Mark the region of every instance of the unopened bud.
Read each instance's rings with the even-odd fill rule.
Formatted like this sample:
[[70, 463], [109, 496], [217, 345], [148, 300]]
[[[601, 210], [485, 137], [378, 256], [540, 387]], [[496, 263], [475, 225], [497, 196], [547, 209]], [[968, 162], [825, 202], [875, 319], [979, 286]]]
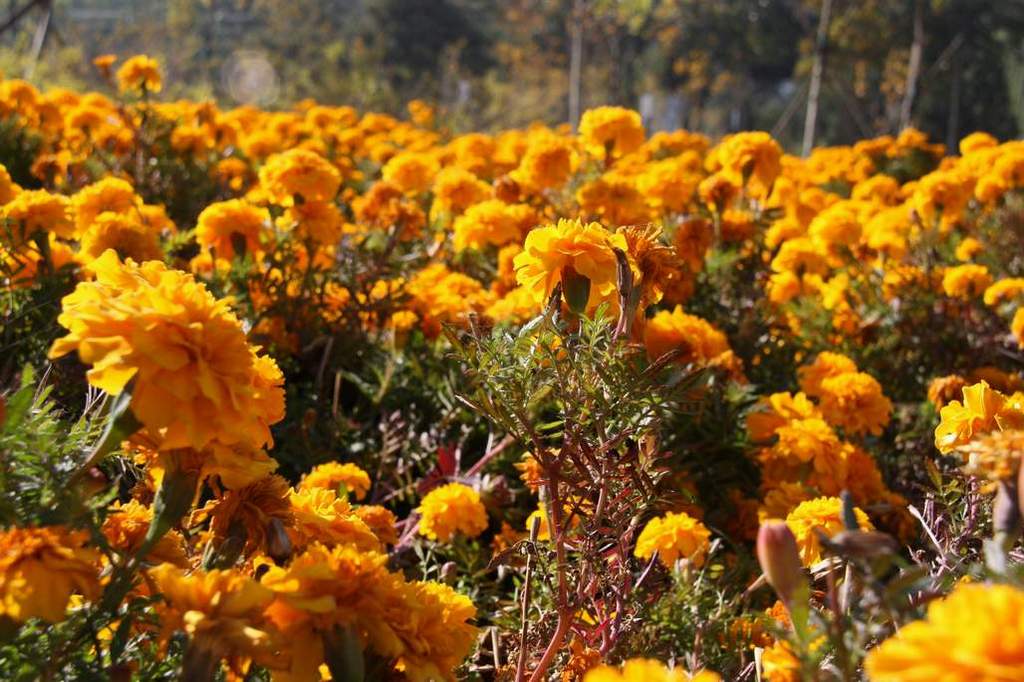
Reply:
[[993, 536], [1007, 551], [1011, 549], [1020, 535], [1022, 527], [1022, 518], [1018, 498], [1017, 483], [1004, 480], [999, 482], [992, 512], [993, 526]]
[[282, 561], [290, 557], [293, 551], [293, 545], [282, 522], [279, 518], [273, 517], [268, 524], [267, 529], [267, 554], [278, 561]]
[[566, 265], [560, 271], [563, 295], [568, 306], [573, 313], [581, 316], [586, 310], [591, 288], [591, 282], [589, 278], [579, 273], [570, 265]]
[[848, 558], [875, 558], [890, 555], [898, 551], [899, 546], [893, 537], [885, 533], [875, 531], [845, 530], [826, 541], [828, 550], [834, 554]]
[[756, 547], [757, 555], [762, 570], [768, 583], [773, 587], [782, 601], [788, 605], [806, 581], [795, 537], [785, 522], [778, 520], [768, 520], [761, 525], [758, 532]]
[[445, 583], [450, 585], [454, 584], [457, 578], [458, 572], [457, 565], [453, 562], [449, 561], [442, 566], [440, 572], [440, 580]]

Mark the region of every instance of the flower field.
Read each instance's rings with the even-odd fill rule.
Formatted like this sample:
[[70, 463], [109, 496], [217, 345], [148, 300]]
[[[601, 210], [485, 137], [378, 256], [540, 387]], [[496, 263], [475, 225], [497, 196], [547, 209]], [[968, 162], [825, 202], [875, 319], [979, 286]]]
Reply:
[[565, 126], [454, 134], [429, 104], [414, 100], [400, 117], [305, 101], [284, 112], [161, 99], [161, 66], [145, 55], [97, 60], [106, 92], [41, 91], [21, 80], [0, 80], [0, 680], [560, 680], [564, 682], [764, 680], [1024, 680], [1024, 579], [1018, 478], [1024, 441], [1024, 145], [976, 132], [949, 150], [914, 129], [792, 157], [766, 132], [739, 132], [718, 140], [683, 130], [648, 134], [635, 110], [605, 106], [586, 110], [575, 133]]

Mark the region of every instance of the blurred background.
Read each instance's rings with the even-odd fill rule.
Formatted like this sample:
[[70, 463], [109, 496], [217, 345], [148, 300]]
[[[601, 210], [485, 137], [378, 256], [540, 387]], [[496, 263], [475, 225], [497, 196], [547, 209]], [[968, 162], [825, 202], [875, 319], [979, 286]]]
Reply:
[[148, 53], [165, 65], [165, 98], [214, 98], [224, 105], [250, 104], [283, 109], [304, 98], [399, 114], [410, 99], [419, 98], [439, 105], [443, 123], [456, 131], [573, 122], [586, 107], [615, 103], [640, 110], [650, 130], [684, 127], [715, 135], [742, 129], [770, 130], [790, 151], [799, 151], [811, 133], [815, 144], [836, 144], [916, 126], [948, 144], [975, 130], [986, 130], [1006, 140], [1024, 133], [1024, 0], [0, 0], [0, 69], [7, 78], [25, 78], [40, 86], [102, 87], [90, 61], [97, 55]]

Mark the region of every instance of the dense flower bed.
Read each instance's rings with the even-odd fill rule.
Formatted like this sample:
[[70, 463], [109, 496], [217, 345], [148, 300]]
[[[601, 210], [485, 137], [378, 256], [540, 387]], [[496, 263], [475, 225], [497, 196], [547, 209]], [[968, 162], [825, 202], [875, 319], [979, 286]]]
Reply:
[[764, 132], [739, 132], [716, 142], [684, 130], [647, 135], [636, 112], [611, 106], [586, 111], [575, 135], [563, 127], [454, 135], [439, 125], [429, 104], [412, 102], [406, 119], [305, 102], [286, 112], [157, 100], [162, 76], [153, 59], [96, 60], [118, 96], [37, 89], [17, 79], [0, 81], [0, 280], [3, 284], [0, 381], [0, 676], [9, 679], [110, 677], [227, 679], [786, 680], [1013, 680], [1024, 674], [1018, 475], [1024, 444], [1024, 145], [975, 132], [949, 151], [913, 129], [793, 158]]

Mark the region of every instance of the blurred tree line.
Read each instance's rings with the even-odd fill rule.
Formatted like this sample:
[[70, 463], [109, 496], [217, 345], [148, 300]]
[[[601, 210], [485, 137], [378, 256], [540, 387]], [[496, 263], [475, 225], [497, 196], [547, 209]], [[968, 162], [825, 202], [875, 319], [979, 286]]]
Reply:
[[[98, 87], [90, 62], [98, 54], [147, 52], [165, 63], [167, 96], [214, 97], [228, 105], [246, 102], [280, 108], [304, 98], [398, 113], [409, 99], [421, 98], [440, 104], [445, 123], [456, 129], [485, 129], [568, 120], [582, 108], [610, 102], [640, 109], [652, 130], [682, 126], [716, 135], [743, 128], [770, 130], [792, 150], [799, 151], [810, 107], [818, 109], [813, 132], [815, 143], [840, 143], [916, 125], [938, 140], [952, 141], [981, 128], [1008, 139], [1024, 132], [1024, 0], [39, 0], [0, 36], [0, 67], [7, 77], [28, 77], [37, 84]], [[14, 16], [32, 0], [7, 0], [6, 17]]]

